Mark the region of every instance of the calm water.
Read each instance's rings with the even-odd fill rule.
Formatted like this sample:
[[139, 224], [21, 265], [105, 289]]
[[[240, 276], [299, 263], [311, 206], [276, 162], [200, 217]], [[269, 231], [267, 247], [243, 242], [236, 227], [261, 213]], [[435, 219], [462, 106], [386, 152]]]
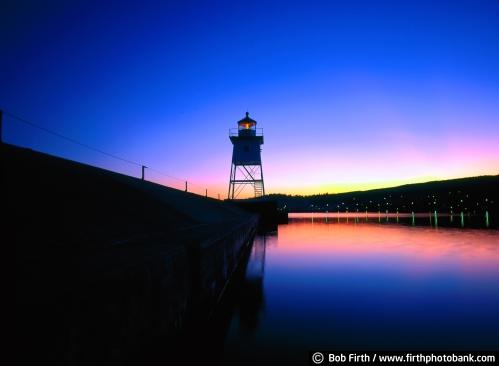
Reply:
[[308, 351], [320, 349], [333, 350], [499, 350], [499, 230], [487, 230], [404, 225], [384, 222], [355, 220], [332, 216], [302, 214], [291, 217], [288, 225], [279, 225], [278, 234], [256, 238], [239, 299], [239, 304], [232, 317], [222, 357], [223, 364], [237, 364], [273, 363], [272, 358], [284, 356], [295, 363], [308, 364]]

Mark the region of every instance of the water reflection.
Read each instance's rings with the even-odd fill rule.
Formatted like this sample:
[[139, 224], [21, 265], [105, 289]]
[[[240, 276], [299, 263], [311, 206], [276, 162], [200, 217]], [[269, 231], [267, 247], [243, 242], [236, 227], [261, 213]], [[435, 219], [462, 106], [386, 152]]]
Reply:
[[[448, 350], [452, 351], [496, 349], [499, 342], [499, 231], [451, 228], [444, 227], [452, 219], [434, 213], [398, 215], [400, 224], [396, 224], [397, 215], [363, 214], [364, 220], [360, 220], [353, 214], [343, 216], [314, 214], [291, 215], [288, 225], [279, 226], [278, 236], [260, 238], [256, 241], [248, 268], [240, 309], [232, 316], [222, 358], [223, 364], [307, 364], [308, 351], [313, 349], [348, 350]], [[417, 226], [431, 218], [434, 226]], [[249, 322], [243, 310], [247, 306], [250, 310]], [[460, 214], [462, 223], [466, 217]], [[434, 225], [438, 219], [438, 231]]]
[[303, 213], [290, 213], [289, 218], [307, 218], [311, 221], [322, 221], [327, 222], [331, 221], [351, 223], [369, 222], [388, 223], [394, 223], [414, 226], [453, 227], [461, 227], [486, 229], [487, 228], [499, 228], [499, 222], [493, 219], [488, 211], [481, 215], [472, 215], [469, 213], [459, 212], [459, 223], [454, 220], [454, 213], [440, 213], [436, 211], [425, 213], [391, 213], [387, 212], [383, 213], [379, 212], [351, 213], [329, 213], [325, 212]]
[[266, 236], [258, 236], [254, 241], [251, 254], [247, 266], [245, 277], [242, 282], [240, 295], [239, 308], [240, 327], [243, 332], [250, 333], [254, 332], [257, 328], [263, 308], [264, 303], [263, 282], [265, 268]]

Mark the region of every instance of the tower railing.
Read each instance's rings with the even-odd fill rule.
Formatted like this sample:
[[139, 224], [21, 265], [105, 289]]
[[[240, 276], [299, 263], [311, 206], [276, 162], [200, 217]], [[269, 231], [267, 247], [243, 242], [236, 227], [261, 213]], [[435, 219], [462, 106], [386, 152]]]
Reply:
[[[229, 130], [229, 137], [239, 136], [239, 131], [241, 131], [237, 128], [232, 128], [230, 129]], [[255, 135], [252, 136], [259, 136], [259, 137], [263, 136], [263, 128], [256, 128], [255, 131]]]

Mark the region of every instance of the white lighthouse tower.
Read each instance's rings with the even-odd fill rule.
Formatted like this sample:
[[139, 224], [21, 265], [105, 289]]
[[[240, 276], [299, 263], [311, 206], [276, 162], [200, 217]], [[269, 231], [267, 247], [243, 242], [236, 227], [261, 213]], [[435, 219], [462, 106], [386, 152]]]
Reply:
[[249, 186], [253, 191], [255, 197], [261, 197], [265, 194], [261, 156], [261, 146], [264, 142], [263, 133], [263, 128], [256, 128], [257, 122], [249, 117], [249, 113], [246, 111], [246, 116], [237, 123], [239, 128], [230, 130], [229, 135], [231, 141], [233, 145], [233, 150], [228, 197], [230, 199], [234, 199]]

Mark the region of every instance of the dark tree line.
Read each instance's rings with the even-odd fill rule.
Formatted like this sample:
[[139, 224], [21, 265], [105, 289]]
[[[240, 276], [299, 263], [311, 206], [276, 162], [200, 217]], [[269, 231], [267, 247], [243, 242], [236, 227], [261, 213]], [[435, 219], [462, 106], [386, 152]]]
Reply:
[[265, 197], [278, 202], [278, 208], [293, 212], [361, 212], [365, 211], [374, 212], [423, 212], [455, 213], [464, 212], [474, 214], [480, 214], [486, 211], [493, 212], [499, 212], [499, 175], [494, 176], [485, 176], [412, 184], [389, 188], [334, 194], [322, 194], [305, 196], [295, 195], [272, 194]]

